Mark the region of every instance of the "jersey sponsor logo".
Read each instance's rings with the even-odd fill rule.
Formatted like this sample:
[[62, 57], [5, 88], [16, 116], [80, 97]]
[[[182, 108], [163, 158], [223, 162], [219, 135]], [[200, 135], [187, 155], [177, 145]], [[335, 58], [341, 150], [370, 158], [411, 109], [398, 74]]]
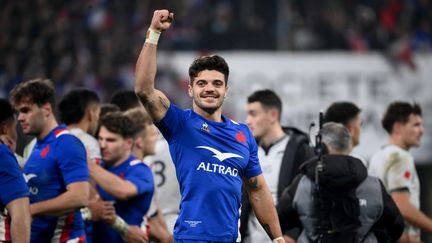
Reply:
[[[217, 173], [225, 175], [229, 175], [235, 177], [238, 175], [238, 169], [223, 165], [215, 164], [207, 162], [200, 162], [200, 163], [197, 168], [198, 171], [201, 170], [208, 172]], [[223, 153], [216, 149], [208, 146], [198, 146], [195, 148], [200, 148], [208, 150], [212, 152], [213, 156], [212, 157], [216, 158], [221, 162], [222, 162], [227, 159], [232, 158], [243, 158], [243, 157], [237, 154], [233, 153]]]
[[235, 168], [230, 168], [232, 167], [222, 165], [205, 162], [201, 162], [197, 168], [198, 171], [201, 170], [208, 172], [217, 173], [225, 175], [229, 175], [235, 177], [238, 175], [238, 170]]
[[37, 175], [35, 174], [23, 174], [23, 176], [25, 180], [26, 183], [28, 183], [30, 179], [37, 177]]
[[240, 129], [235, 136], [235, 137], [237, 140], [237, 141], [246, 145], [247, 144], [245, 135], [243, 133]]
[[359, 206], [367, 206], [367, 200], [365, 199], [360, 198], [359, 201]]
[[223, 153], [214, 148], [207, 146], [198, 146], [195, 148], [199, 148], [206, 149], [214, 153], [215, 154], [211, 157], [217, 158], [217, 159], [222, 162], [223, 161], [230, 158], [243, 158], [243, 157], [237, 154], [231, 153]]
[[[35, 174], [23, 174], [24, 179], [27, 184], [32, 178], [36, 178], [38, 176]], [[34, 186], [29, 186], [29, 192], [33, 195], [39, 194], [38, 193], [38, 188]]]
[[50, 145], [48, 144], [45, 148], [44, 147], [40, 153], [40, 157], [42, 158], [45, 158], [48, 154], [50, 149]]
[[206, 132], [209, 133], [210, 131], [207, 123], [205, 121], [202, 125], [201, 130]]

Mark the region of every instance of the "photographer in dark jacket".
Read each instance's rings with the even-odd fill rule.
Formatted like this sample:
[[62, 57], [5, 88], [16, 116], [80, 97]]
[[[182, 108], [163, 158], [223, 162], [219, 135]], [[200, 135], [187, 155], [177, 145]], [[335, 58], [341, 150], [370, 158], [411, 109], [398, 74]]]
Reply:
[[330, 122], [323, 125], [320, 134], [327, 154], [323, 155], [321, 163], [317, 157], [304, 163], [301, 167], [301, 172], [294, 180], [290, 187], [285, 190], [279, 201], [277, 208], [282, 230], [287, 230], [298, 226], [303, 228], [297, 242], [342, 242], [346, 243], [353, 242], [395, 242], [401, 235], [404, 227], [404, 223], [399, 211], [391, 198], [387, 193], [382, 183], [378, 178], [367, 176], [367, 170], [360, 160], [348, 155], [351, 150], [351, 138], [346, 128], [342, 124]]

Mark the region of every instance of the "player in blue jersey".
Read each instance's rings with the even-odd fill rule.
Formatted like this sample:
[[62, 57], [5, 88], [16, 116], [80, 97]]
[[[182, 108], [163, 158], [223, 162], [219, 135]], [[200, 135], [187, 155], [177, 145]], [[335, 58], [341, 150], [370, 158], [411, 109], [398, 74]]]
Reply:
[[263, 177], [257, 156], [257, 146], [253, 136], [247, 126], [233, 121], [222, 115], [221, 107], [228, 90], [227, 84], [229, 69], [224, 59], [218, 56], [208, 56], [199, 58], [193, 62], [189, 69], [190, 82], [189, 87], [189, 94], [193, 100], [193, 110], [182, 110], [170, 102], [164, 93], [154, 88], [156, 69], [156, 54], [159, 35], [170, 27], [174, 15], [167, 10], [158, 10], [154, 13], [144, 46], [137, 61], [135, 90], [141, 101], [148, 111], [156, 125], [169, 143], [171, 155], [175, 164], [182, 197], [180, 205], [180, 214], [174, 229], [174, 237], [176, 242], [234, 242], [238, 240], [238, 224], [241, 199], [241, 189], [244, 181], [248, 190], [251, 203], [257, 217], [273, 242], [284, 242], [280, 229], [279, 222], [270, 192]]
[[17, 161], [12, 151], [14, 146], [7, 146], [15, 143], [17, 138], [16, 127], [16, 122], [14, 116], [15, 112], [9, 102], [4, 99], [0, 99], [0, 181], [0, 242], [29, 242], [30, 238], [30, 220], [28, 192], [28, 188], [25, 182]]
[[[104, 168], [94, 163], [89, 163], [90, 174], [92, 178], [97, 184], [97, 190], [101, 198], [99, 210], [102, 210], [101, 218], [93, 224], [93, 238], [94, 242], [114, 243], [123, 242], [128, 239], [126, 234], [131, 227], [140, 230], [139, 227], [143, 221], [143, 217], [149, 209], [154, 189], [153, 177], [150, 168], [131, 154], [135, 132], [133, 121], [126, 116], [119, 112], [107, 114], [101, 118], [100, 125], [101, 125], [98, 136], [101, 149]], [[146, 242], [146, 236], [144, 231], [141, 231], [142, 238], [134, 239], [134, 242]], [[125, 221], [118, 222], [120, 219], [113, 214], [116, 213]], [[113, 203], [115, 211], [110, 207]]]
[[53, 86], [49, 80], [35, 79], [17, 85], [11, 92], [11, 99], [13, 104], [18, 112], [18, 120], [25, 134], [34, 135], [37, 141], [24, 168], [24, 173], [30, 193], [30, 212], [33, 217], [31, 232], [31, 242], [85, 242], [83, 223], [79, 209], [87, 205], [89, 194], [88, 172], [85, 149], [82, 143], [74, 136], [67, 131], [65, 126], [57, 124], [54, 114], [55, 95]]

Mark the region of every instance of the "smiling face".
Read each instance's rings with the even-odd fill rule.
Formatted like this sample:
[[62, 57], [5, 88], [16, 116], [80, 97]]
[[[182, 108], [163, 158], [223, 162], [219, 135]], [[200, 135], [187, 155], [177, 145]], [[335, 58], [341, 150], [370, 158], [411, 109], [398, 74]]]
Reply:
[[194, 110], [198, 113], [204, 112], [210, 114], [214, 113], [220, 109], [222, 105], [228, 89], [224, 75], [220, 72], [215, 70], [202, 70], [194, 79], [189, 86], [189, 95], [193, 98], [193, 102]]

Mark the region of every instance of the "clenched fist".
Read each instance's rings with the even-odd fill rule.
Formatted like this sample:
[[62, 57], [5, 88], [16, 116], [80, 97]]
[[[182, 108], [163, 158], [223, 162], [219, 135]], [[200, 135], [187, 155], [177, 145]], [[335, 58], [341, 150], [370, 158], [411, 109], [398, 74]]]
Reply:
[[164, 31], [168, 29], [171, 25], [172, 22], [174, 18], [174, 13], [170, 13], [168, 10], [164, 9], [165, 10], [158, 10], [154, 11], [153, 17], [151, 23], [150, 28], [157, 31]]

